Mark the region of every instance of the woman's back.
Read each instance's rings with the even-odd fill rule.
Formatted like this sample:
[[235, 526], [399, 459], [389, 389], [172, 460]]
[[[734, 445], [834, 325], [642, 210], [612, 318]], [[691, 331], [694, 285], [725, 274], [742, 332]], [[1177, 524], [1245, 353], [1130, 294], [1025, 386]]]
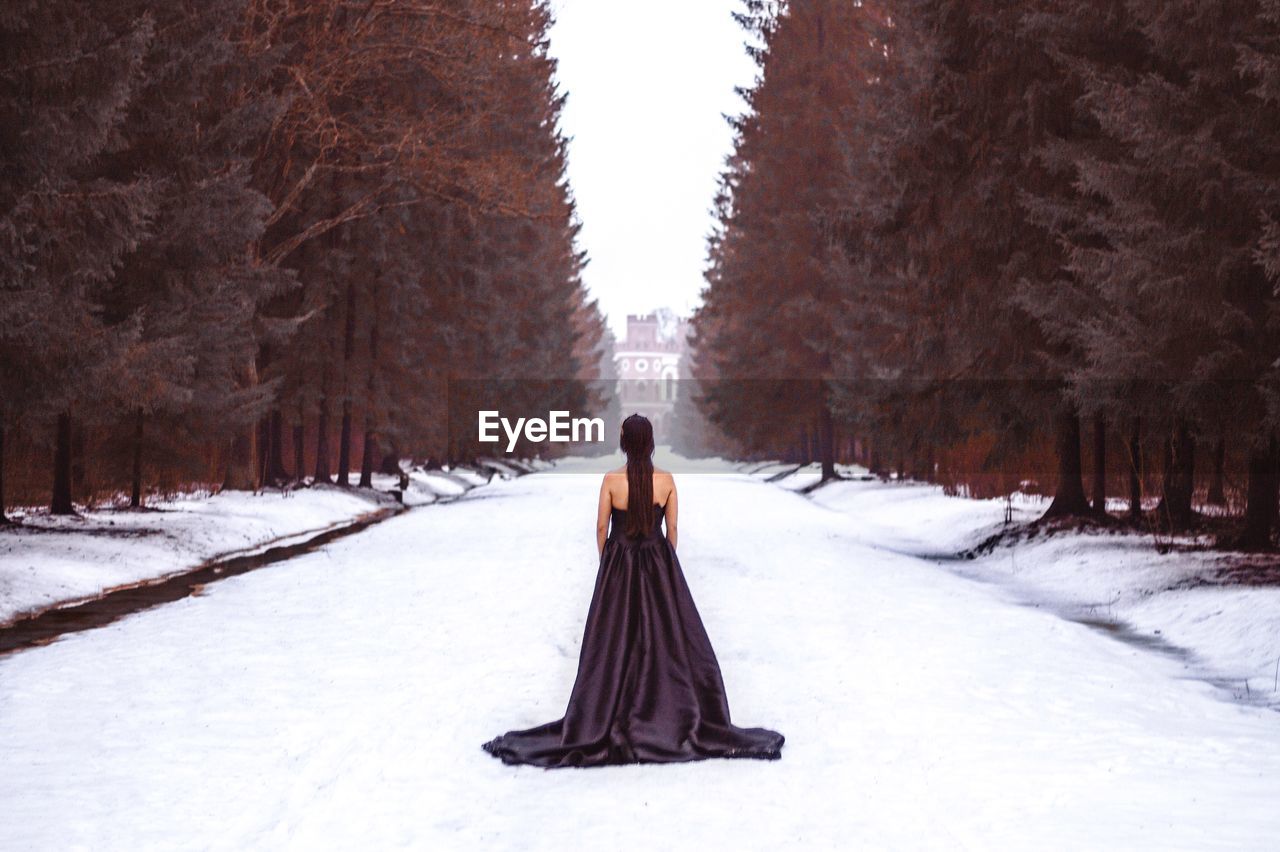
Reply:
[[[605, 473], [604, 489], [608, 491], [611, 508], [626, 511], [628, 507], [628, 489], [627, 470], [625, 466]], [[669, 472], [655, 468], [651, 478], [653, 499], [656, 506], [665, 507], [668, 498], [675, 489], [674, 476]]]
[[[626, 466], [605, 474], [601, 487], [597, 516], [597, 549], [603, 554], [606, 542], [619, 540], [628, 526], [631, 485]], [[678, 497], [674, 477], [667, 471], [654, 469], [648, 480], [648, 496], [653, 502], [652, 521], [639, 520], [639, 530], [632, 524], [632, 539], [649, 538], [661, 533], [664, 523], [667, 538], [673, 548], [677, 545], [678, 514]]]

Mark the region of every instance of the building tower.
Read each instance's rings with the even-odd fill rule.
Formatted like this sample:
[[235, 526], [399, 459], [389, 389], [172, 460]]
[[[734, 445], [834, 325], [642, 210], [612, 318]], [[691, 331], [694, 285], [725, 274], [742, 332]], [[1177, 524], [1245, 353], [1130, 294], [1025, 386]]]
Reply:
[[673, 412], [678, 391], [681, 363], [686, 354], [688, 322], [668, 309], [660, 309], [650, 314], [628, 315], [626, 335], [616, 346], [615, 364], [618, 381], [618, 397], [622, 418], [637, 412], [649, 418], [654, 426], [656, 441], [660, 444], [671, 442], [665, 430], [673, 425]]

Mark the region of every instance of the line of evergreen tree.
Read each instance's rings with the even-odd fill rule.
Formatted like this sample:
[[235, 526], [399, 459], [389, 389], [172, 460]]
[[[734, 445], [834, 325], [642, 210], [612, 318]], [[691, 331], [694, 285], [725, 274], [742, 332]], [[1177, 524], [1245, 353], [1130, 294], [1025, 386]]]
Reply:
[[711, 242], [705, 303], [694, 319], [695, 362], [704, 413], [745, 452], [821, 461], [828, 478], [839, 455], [853, 455], [874, 468], [963, 483], [999, 472], [1003, 487], [1052, 480], [1050, 516], [1104, 517], [1109, 479], [1123, 475], [1130, 516], [1141, 518], [1147, 483], [1158, 478], [1159, 508], [1148, 519], [1176, 529], [1197, 524], [1197, 484], [1208, 503], [1224, 503], [1224, 480], [1243, 478], [1243, 524], [1232, 544], [1252, 548], [1273, 547], [1280, 501], [1280, 290], [1280, 4], [1269, 0], [1036, 0], [1015, 4], [960, 0], [747, 0], [741, 17], [760, 68], [723, 180], [718, 229]]
[[565, 142], [556, 128], [562, 103], [546, 41], [551, 18], [545, 0], [467, 0], [443, 5], [381, 0], [20, 0], [0, 10], [0, 516], [8, 482], [25, 497], [52, 486], [51, 511], [65, 514], [98, 491], [127, 490], [138, 506], [149, 487], [212, 481], [234, 489], [303, 479], [369, 485], [374, 471], [395, 472], [400, 457], [464, 461], [480, 448], [447, 439], [450, 382], [465, 378], [506, 378], [505, 395], [487, 402], [517, 408], [586, 407], [605, 325], [581, 284], [576, 215], [565, 175]]

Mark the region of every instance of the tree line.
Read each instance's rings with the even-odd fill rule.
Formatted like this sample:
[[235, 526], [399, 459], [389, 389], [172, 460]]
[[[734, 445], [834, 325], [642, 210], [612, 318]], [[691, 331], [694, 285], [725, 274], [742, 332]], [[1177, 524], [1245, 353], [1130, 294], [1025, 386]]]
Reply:
[[702, 410], [741, 452], [820, 460], [827, 478], [841, 459], [974, 490], [1039, 486], [1053, 496], [1049, 516], [1104, 518], [1108, 496], [1129, 502], [1126, 516], [1180, 530], [1202, 522], [1200, 507], [1234, 500], [1241, 512], [1229, 542], [1248, 549], [1274, 546], [1280, 480], [1280, 6], [1275, 0], [899, 0], [748, 0], [740, 17], [759, 67], [717, 197], [718, 226], [710, 242], [705, 302], [693, 321]]
[[148, 488], [210, 482], [237, 489], [304, 479], [369, 485], [374, 471], [397, 472], [400, 457], [466, 460], [477, 448], [448, 436], [449, 383], [481, 377], [510, 379], [498, 404], [547, 410], [546, 387], [515, 380], [523, 376], [558, 377], [556, 405], [586, 406], [600, 358], [603, 320], [581, 286], [576, 214], [565, 174], [565, 143], [556, 126], [563, 101], [546, 44], [550, 15], [545, 0], [172, 0], [45, 0], [7, 5], [0, 17], [0, 516], [6, 479], [24, 499], [47, 494], [53, 513], [66, 513], [96, 493], [127, 490], [137, 506]]

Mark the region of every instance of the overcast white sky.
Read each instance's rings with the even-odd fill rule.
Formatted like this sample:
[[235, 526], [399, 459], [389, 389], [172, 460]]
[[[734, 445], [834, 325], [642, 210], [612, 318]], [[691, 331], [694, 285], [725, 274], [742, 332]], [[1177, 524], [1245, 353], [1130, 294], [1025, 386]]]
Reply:
[[732, 143], [732, 131], [721, 114], [739, 114], [744, 107], [733, 86], [750, 84], [757, 69], [743, 50], [745, 34], [729, 15], [739, 8], [738, 0], [552, 0], [557, 22], [551, 32], [551, 51], [557, 58], [560, 87], [569, 94], [560, 127], [570, 139], [569, 175], [583, 227], [579, 239], [591, 258], [583, 278], [619, 336], [625, 328], [625, 315], [665, 306], [687, 315], [698, 303], [717, 177]]

